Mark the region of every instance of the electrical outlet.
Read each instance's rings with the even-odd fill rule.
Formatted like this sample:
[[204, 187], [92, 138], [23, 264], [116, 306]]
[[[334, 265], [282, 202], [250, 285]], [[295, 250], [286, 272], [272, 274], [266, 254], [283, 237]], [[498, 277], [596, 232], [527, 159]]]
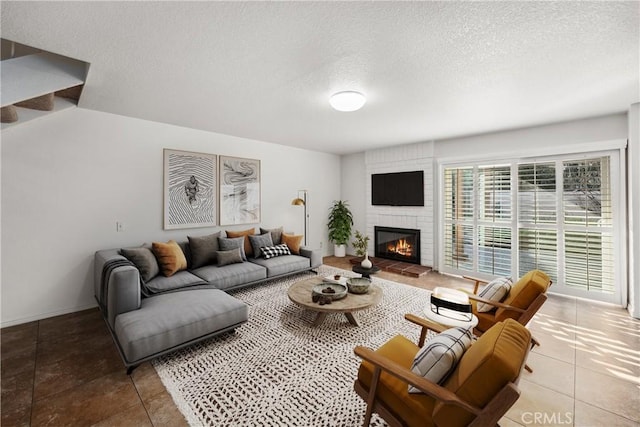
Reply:
[[119, 232], [124, 232], [124, 223], [120, 222], [116, 222], [116, 231]]
[[319, 245], [320, 245], [320, 248], [323, 248], [323, 242], [321, 241]]

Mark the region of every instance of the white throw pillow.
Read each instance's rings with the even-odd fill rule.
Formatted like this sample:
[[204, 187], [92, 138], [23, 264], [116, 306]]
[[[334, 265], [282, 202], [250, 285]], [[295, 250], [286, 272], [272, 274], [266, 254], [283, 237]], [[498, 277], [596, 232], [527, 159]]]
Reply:
[[[465, 351], [471, 346], [472, 340], [472, 333], [470, 329], [458, 327], [445, 330], [428, 341], [424, 345], [415, 356], [411, 369], [415, 373], [436, 384], [442, 384], [455, 368]], [[409, 393], [423, 393], [418, 389], [409, 384]]]
[[[478, 297], [491, 301], [500, 302], [508, 295], [511, 289], [512, 282], [510, 278], [502, 277], [501, 278], [497, 278], [488, 283], [479, 294]], [[479, 302], [477, 305], [477, 312], [488, 312], [493, 310], [497, 307], [486, 303]]]

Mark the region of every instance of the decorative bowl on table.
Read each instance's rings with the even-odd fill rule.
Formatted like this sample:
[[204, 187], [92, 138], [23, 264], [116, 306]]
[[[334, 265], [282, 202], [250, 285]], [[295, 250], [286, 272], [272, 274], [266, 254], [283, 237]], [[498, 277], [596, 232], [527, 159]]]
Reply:
[[347, 286], [337, 283], [332, 283], [324, 282], [314, 286], [312, 290], [312, 295], [318, 295], [328, 297], [335, 301], [344, 298], [347, 294]]
[[371, 280], [367, 278], [362, 277], [358, 278], [349, 278], [347, 281], [347, 287], [349, 292], [355, 294], [366, 294], [371, 286]]

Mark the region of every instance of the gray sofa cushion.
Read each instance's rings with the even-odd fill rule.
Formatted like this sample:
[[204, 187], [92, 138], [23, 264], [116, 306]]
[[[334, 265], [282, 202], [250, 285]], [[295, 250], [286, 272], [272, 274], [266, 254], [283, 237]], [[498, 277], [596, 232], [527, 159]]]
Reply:
[[277, 245], [281, 243], [281, 238], [283, 231], [283, 226], [271, 229], [260, 228], [260, 234], [270, 233], [272, 238], [273, 244]]
[[119, 315], [115, 322], [115, 331], [127, 362], [131, 363], [201, 337], [237, 326], [247, 321], [248, 317], [247, 305], [223, 292], [215, 289], [202, 289], [156, 296], [142, 300], [141, 309], [132, 311]]
[[154, 293], [164, 292], [195, 285], [203, 284], [203, 281], [197, 276], [187, 271], [180, 271], [169, 277], [159, 275], [145, 284], [148, 290]]
[[269, 247], [274, 245], [271, 233], [266, 233], [259, 235], [249, 235], [248, 237], [253, 249], [253, 257], [258, 258], [262, 257], [262, 253], [260, 249], [263, 247]]
[[245, 261], [243, 261], [240, 248], [236, 248], [228, 251], [216, 251], [216, 258], [218, 259], [217, 266], [223, 266], [236, 263], [241, 263]]
[[310, 259], [302, 256], [294, 255], [284, 255], [268, 259], [261, 258], [257, 259], [253, 259], [249, 262], [265, 267], [267, 270], [267, 277], [272, 277], [293, 272], [297, 270], [302, 270], [311, 268], [311, 263]]
[[140, 247], [136, 248], [124, 248], [119, 252], [137, 267], [144, 281], [146, 282], [157, 276], [160, 272], [157, 260], [155, 256], [149, 247]]
[[241, 263], [227, 265], [223, 267], [213, 266], [204, 266], [191, 272], [209, 283], [219, 289], [225, 290], [231, 288], [253, 281], [265, 279], [267, 276], [267, 271], [263, 268], [250, 262], [245, 262]]
[[231, 250], [237, 248], [241, 248], [241, 254], [243, 261], [248, 261], [244, 249], [244, 242], [245, 236], [233, 238], [218, 238], [218, 241], [220, 250], [225, 251]]
[[190, 250], [191, 252], [191, 268], [198, 268], [205, 265], [217, 263], [216, 253], [219, 249], [218, 239], [221, 233], [217, 232], [209, 235], [196, 237], [188, 236]]

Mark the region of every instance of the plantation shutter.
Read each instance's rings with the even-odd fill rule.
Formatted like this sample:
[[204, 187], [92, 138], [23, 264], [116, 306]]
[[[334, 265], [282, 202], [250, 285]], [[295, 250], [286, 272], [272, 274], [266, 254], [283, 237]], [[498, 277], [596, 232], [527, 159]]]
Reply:
[[530, 270], [539, 269], [546, 272], [552, 280], [557, 282], [558, 259], [557, 201], [556, 186], [556, 171], [555, 162], [545, 162], [541, 163], [530, 163], [518, 165], [518, 211], [519, 227], [518, 234], [519, 238], [518, 253], [518, 276], [522, 276]]
[[615, 291], [613, 270], [614, 262], [612, 216], [612, 204], [610, 176], [610, 157], [603, 157], [572, 161], [563, 161], [563, 190], [562, 194], [565, 262], [565, 281], [567, 286], [583, 290], [610, 293]]
[[477, 171], [478, 189], [476, 193], [478, 200], [477, 242], [478, 252], [478, 271], [486, 274], [506, 276], [511, 276], [511, 218], [512, 214], [511, 197], [511, 169], [509, 164], [504, 166], [480, 166]]
[[444, 179], [445, 211], [444, 243], [445, 263], [448, 267], [465, 271], [473, 271], [473, 167], [464, 167], [462, 168], [449, 168], [445, 170]]

